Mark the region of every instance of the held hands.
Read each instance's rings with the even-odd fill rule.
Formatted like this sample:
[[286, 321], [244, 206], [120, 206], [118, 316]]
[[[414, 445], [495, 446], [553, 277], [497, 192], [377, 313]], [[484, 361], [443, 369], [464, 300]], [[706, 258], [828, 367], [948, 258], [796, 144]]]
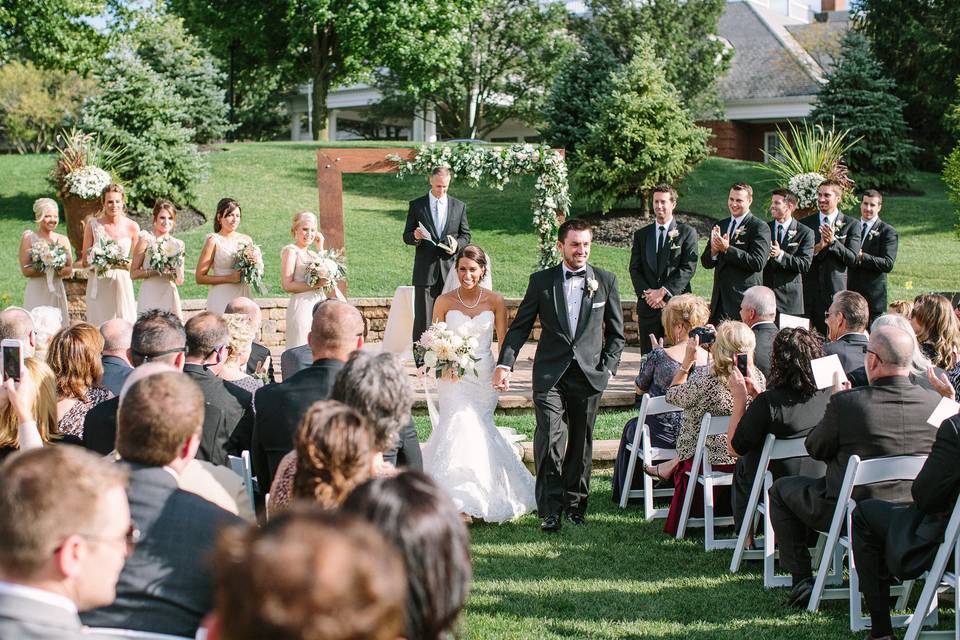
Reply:
[[769, 253], [769, 257], [776, 259], [780, 256], [783, 252], [778, 243], [774, 240], [771, 245], [771, 249]]
[[425, 233], [418, 226], [413, 233], [415, 239], [419, 241], [429, 239], [429, 235]]
[[498, 391], [504, 392], [509, 390], [509, 381], [511, 374], [511, 370], [501, 367], [497, 367], [494, 372], [492, 384], [493, 388]]
[[851, 388], [851, 384], [847, 378], [842, 374], [838, 371], [835, 371], [833, 375], [833, 381], [832, 394], [840, 391], [847, 390]]
[[664, 299], [666, 295], [666, 290], [662, 287], [659, 289], [647, 289], [643, 291], [643, 296], [644, 300], [648, 306], [654, 309], [662, 309], [665, 305]]

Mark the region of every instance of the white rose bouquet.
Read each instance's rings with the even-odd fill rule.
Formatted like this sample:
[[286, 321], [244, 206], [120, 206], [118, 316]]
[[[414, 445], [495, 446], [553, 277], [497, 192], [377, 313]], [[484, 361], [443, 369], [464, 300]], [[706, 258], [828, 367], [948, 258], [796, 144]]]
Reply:
[[129, 269], [130, 258], [118, 242], [111, 238], [105, 238], [101, 237], [89, 250], [89, 264], [93, 268], [97, 275], [101, 276], [111, 269]]
[[261, 248], [257, 245], [250, 241], [244, 241], [238, 244], [236, 258], [234, 266], [241, 274], [241, 280], [262, 295], [267, 291], [263, 283], [264, 269], [264, 265]]
[[36, 272], [45, 273], [49, 291], [54, 292], [53, 277], [66, 266], [68, 258], [67, 251], [60, 243], [37, 240], [31, 246], [28, 252], [29, 267]]
[[83, 199], [89, 200], [99, 198], [104, 188], [112, 182], [110, 174], [94, 165], [88, 165], [64, 175], [64, 185], [68, 192]]
[[307, 269], [305, 279], [307, 284], [312, 287], [316, 287], [320, 282], [326, 280], [326, 284], [322, 287], [325, 291], [334, 289], [340, 281], [346, 277], [347, 270], [344, 253], [339, 250], [331, 249], [320, 251], [317, 256], [310, 264]]
[[184, 264], [185, 253], [178, 242], [171, 237], [165, 235], [160, 238], [147, 249], [146, 258], [148, 268], [155, 270], [164, 275], [176, 276]]
[[468, 335], [466, 325], [457, 330], [449, 330], [445, 322], [438, 322], [431, 325], [422, 335], [419, 341], [414, 344], [414, 351], [418, 361], [422, 361], [427, 371], [433, 371], [438, 379], [448, 373], [459, 378], [469, 374], [477, 376], [476, 364], [480, 359], [476, 354], [478, 343], [475, 337]]

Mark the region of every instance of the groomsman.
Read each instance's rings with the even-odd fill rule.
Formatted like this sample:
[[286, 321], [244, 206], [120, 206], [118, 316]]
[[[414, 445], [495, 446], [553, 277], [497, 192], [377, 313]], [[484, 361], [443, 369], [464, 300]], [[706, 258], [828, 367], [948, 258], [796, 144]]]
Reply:
[[753, 191], [750, 185], [736, 182], [730, 189], [728, 197], [728, 208], [732, 216], [713, 228], [710, 240], [701, 256], [701, 264], [707, 269], [715, 269], [711, 303], [711, 323], [717, 324], [724, 319], [737, 319], [745, 291], [751, 287], [762, 284], [762, 273], [771, 249], [769, 227], [750, 212]]
[[672, 296], [691, 292], [690, 282], [696, 270], [698, 234], [692, 226], [674, 220], [673, 213], [677, 200], [676, 190], [668, 184], [660, 184], [653, 188], [652, 205], [656, 221], [638, 230], [634, 234], [630, 265], [630, 275], [637, 297], [637, 308], [639, 335], [643, 354], [649, 352], [652, 348], [647, 338], [651, 334], [659, 339], [665, 337], [660, 315], [663, 308]]
[[802, 276], [810, 269], [813, 257], [814, 233], [805, 226], [800, 225], [793, 215], [798, 205], [798, 198], [794, 193], [786, 189], [777, 189], [772, 192], [770, 211], [773, 220], [768, 223], [772, 240], [769, 258], [763, 272], [763, 285], [773, 290], [776, 300], [777, 312], [800, 316], [804, 314], [804, 305]]
[[887, 275], [893, 268], [897, 256], [898, 246], [898, 234], [892, 226], [880, 220], [879, 215], [882, 205], [882, 196], [880, 192], [872, 189], [864, 192], [860, 206], [861, 216], [861, 247], [855, 263], [849, 270], [847, 289], [861, 294], [867, 301], [869, 308], [870, 322], [887, 311]]
[[831, 304], [835, 293], [847, 289], [847, 268], [855, 265], [860, 248], [860, 227], [854, 219], [839, 212], [838, 207], [842, 193], [842, 185], [832, 180], [826, 180], [819, 186], [817, 198], [819, 212], [805, 217], [800, 222], [813, 231], [815, 240], [813, 261], [809, 271], [803, 278], [804, 309], [813, 326], [825, 336], [828, 332], [824, 315]]

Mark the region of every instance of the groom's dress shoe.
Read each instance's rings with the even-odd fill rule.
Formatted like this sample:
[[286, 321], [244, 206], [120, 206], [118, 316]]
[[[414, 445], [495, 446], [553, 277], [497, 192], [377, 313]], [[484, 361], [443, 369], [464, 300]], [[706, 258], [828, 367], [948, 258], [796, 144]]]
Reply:
[[585, 518], [582, 514], [576, 513], [567, 513], [566, 518], [571, 524], [577, 526], [586, 524]]
[[561, 527], [561, 521], [559, 515], [549, 515], [543, 519], [541, 526], [541, 531], [546, 532], [555, 533], [560, 531]]
[[801, 580], [798, 584], [794, 585], [785, 604], [791, 607], [801, 608], [806, 608], [811, 597], [814, 585], [814, 578], [811, 577]]

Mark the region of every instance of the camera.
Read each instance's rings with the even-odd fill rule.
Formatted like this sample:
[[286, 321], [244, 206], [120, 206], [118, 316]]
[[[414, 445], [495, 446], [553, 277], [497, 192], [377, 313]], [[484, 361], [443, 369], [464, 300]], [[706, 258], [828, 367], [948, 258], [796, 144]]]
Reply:
[[712, 344], [716, 338], [716, 333], [714, 329], [703, 326], [693, 328], [688, 334], [688, 337], [692, 337], [696, 336], [699, 337], [699, 344], [702, 346]]

